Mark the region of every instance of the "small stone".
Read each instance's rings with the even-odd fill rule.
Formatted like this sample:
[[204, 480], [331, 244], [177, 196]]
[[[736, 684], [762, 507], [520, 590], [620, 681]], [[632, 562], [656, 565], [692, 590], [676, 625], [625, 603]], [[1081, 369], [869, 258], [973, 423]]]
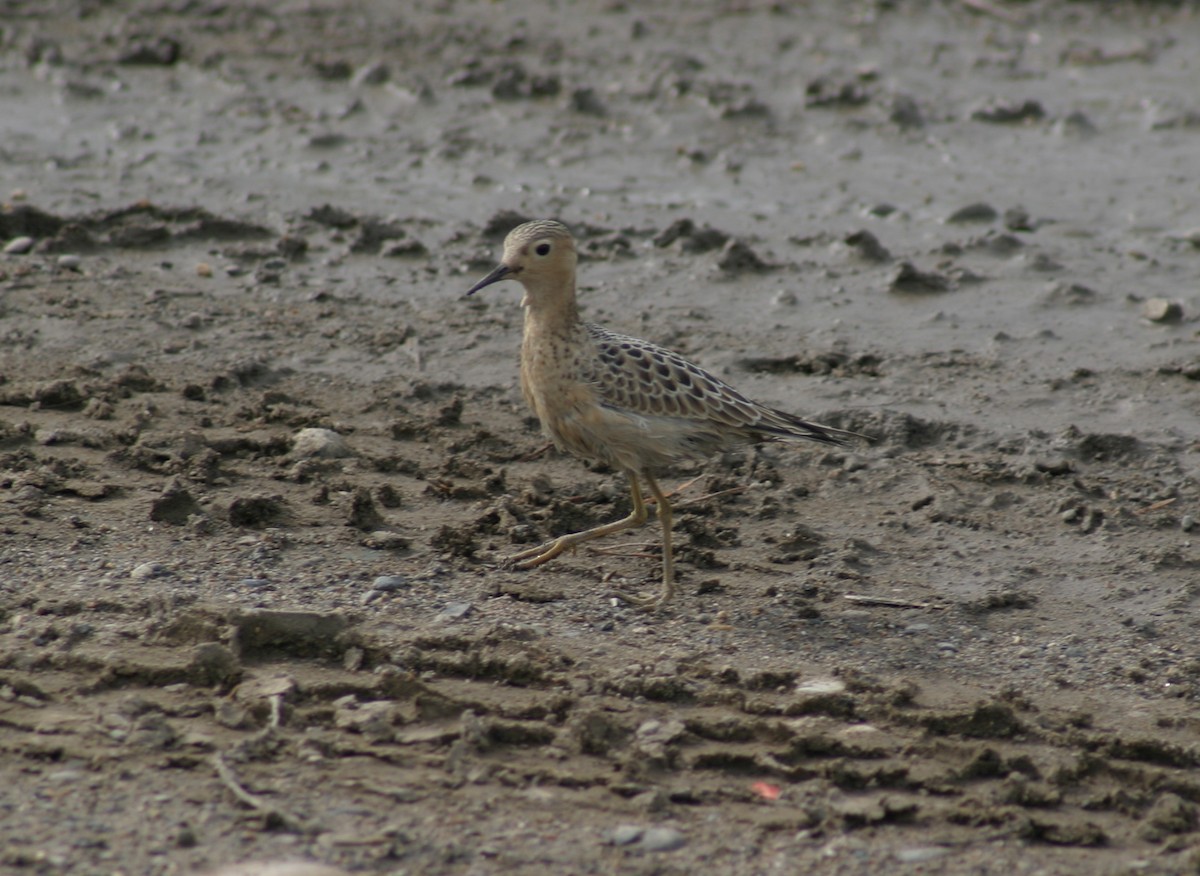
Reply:
[[394, 575], [383, 575], [375, 578], [372, 585], [373, 590], [384, 592], [392, 592], [409, 586], [408, 579], [402, 576]]
[[897, 860], [902, 863], [921, 863], [945, 856], [949, 851], [946, 847], [917, 847], [898, 850], [894, 853]]
[[437, 615], [436, 620], [443, 622], [455, 621], [467, 617], [473, 610], [473, 604], [468, 602], [451, 602], [446, 604], [441, 612]]
[[1141, 309], [1142, 317], [1153, 322], [1164, 323], [1177, 323], [1183, 319], [1183, 308], [1180, 302], [1162, 298], [1151, 298], [1144, 303]]
[[679, 831], [673, 828], [665, 827], [655, 827], [645, 831], [641, 838], [640, 846], [648, 851], [663, 852], [673, 851], [683, 847], [687, 842], [686, 837]]
[[301, 457], [343, 458], [352, 455], [352, 451], [341, 434], [329, 429], [311, 427], [302, 429], [296, 433], [293, 439], [292, 448], [294, 455]]
[[945, 275], [935, 272], [924, 272], [915, 267], [911, 262], [905, 261], [899, 265], [889, 286], [890, 292], [903, 293], [923, 294], [945, 292], [951, 288], [951, 282]]
[[81, 260], [79, 256], [70, 254], [65, 254], [58, 257], [56, 262], [59, 268], [66, 270], [78, 271], [81, 264]]
[[428, 247], [420, 241], [410, 238], [386, 242], [381, 249], [380, 254], [383, 257], [416, 258], [422, 258], [428, 255]]
[[1184, 514], [1180, 521], [1180, 527], [1183, 532], [1191, 532], [1196, 526], [1196, 518], [1189, 514]]
[[886, 262], [891, 260], [891, 254], [870, 231], [864, 229], [850, 234], [844, 238], [845, 244], [853, 248], [861, 256], [869, 261], [876, 262]]
[[767, 270], [770, 266], [758, 256], [750, 246], [740, 240], [727, 240], [717, 260], [717, 267], [722, 271], [729, 274], [734, 274], [746, 272], [759, 272]]
[[965, 206], [957, 210], [948, 217], [946, 222], [954, 224], [973, 222], [994, 222], [998, 216], [997, 210], [989, 204], [977, 202]]
[[388, 550], [399, 551], [408, 550], [411, 539], [399, 533], [387, 530], [376, 530], [364, 536], [360, 543], [365, 547], [375, 550]]
[[975, 110], [971, 115], [972, 120], [990, 123], [1007, 124], [1034, 121], [1045, 117], [1045, 111], [1042, 105], [1036, 100], [1030, 99], [1018, 104], [1011, 101], [997, 101]]
[[161, 495], [152, 502], [149, 516], [152, 521], [168, 523], [181, 526], [186, 524], [191, 516], [204, 513], [202, 508], [178, 480], [173, 478], [164, 489]]
[[570, 106], [573, 111], [583, 114], [597, 116], [603, 116], [607, 113], [607, 109], [593, 88], [587, 87], [575, 88], [570, 97]]
[[796, 685], [795, 692], [799, 694], [810, 695], [824, 695], [845, 692], [846, 684], [839, 679], [829, 678], [823, 679], [813, 679]]
[[1042, 299], [1044, 306], [1057, 306], [1062, 305], [1075, 306], [1095, 303], [1099, 297], [1093, 289], [1081, 284], [1062, 281], [1054, 281], [1048, 285]]
[[1014, 207], [1005, 210], [1003, 216], [1003, 222], [1006, 228], [1011, 231], [1032, 231], [1036, 230], [1037, 224], [1031, 218], [1027, 210], [1021, 207]]
[[610, 836], [610, 842], [616, 846], [625, 846], [630, 845], [642, 838], [645, 831], [642, 827], [636, 825], [624, 824], [616, 827], [612, 832]]
[[163, 564], [156, 562], [147, 562], [137, 565], [130, 573], [130, 577], [135, 580], [142, 581], [169, 575], [169, 571]]
[[34, 238], [27, 236], [18, 236], [10, 240], [3, 248], [3, 253], [8, 254], [24, 254], [29, 252], [32, 248], [34, 244]]

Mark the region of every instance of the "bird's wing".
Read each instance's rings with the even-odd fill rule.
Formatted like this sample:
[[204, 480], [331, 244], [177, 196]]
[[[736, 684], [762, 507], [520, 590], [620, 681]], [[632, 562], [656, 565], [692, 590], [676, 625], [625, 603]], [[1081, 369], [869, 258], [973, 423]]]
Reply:
[[746, 436], [801, 438], [832, 444], [844, 444], [841, 430], [810, 423], [792, 415], [755, 403], [728, 384], [675, 353], [643, 340], [618, 334], [590, 323], [584, 327], [597, 352], [593, 372], [586, 376], [605, 406], [643, 416], [672, 417], [742, 433]]

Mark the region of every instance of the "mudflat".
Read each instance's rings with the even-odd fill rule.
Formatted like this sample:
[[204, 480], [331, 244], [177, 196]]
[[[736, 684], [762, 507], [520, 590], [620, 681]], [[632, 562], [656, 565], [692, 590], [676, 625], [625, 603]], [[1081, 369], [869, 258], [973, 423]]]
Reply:
[[[7, 3], [0, 30], [0, 869], [16, 873], [192, 874], [236, 862], [306, 860], [363, 873], [1180, 873], [1200, 870], [1200, 526], [1200, 90], [1200, 11], [1194, 3], [817, 2], [809, 3], [51, 3]], [[672, 348], [766, 404], [875, 439], [849, 449], [761, 444], [671, 472], [679, 593], [652, 615], [608, 596], [613, 589], [654, 590], [662, 562], [655, 522], [522, 572], [504, 565], [505, 555], [630, 513], [627, 487], [617, 473], [556, 454], [526, 410], [516, 380], [522, 316], [516, 283], [462, 297], [496, 262], [505, 233], [525, 218], [562, 219], [580, 241], [579, 297], [584, 319]]]

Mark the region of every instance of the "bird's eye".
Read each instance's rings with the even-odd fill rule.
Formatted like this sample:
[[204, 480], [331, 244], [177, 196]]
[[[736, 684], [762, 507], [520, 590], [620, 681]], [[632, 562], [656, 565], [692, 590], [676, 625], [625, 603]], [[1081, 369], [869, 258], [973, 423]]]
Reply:
[[548, 255], [551, 249], [551, 245], [548, 243], [540, 243], [535, 249], [536, 253], [540, 256], [544, 256]]

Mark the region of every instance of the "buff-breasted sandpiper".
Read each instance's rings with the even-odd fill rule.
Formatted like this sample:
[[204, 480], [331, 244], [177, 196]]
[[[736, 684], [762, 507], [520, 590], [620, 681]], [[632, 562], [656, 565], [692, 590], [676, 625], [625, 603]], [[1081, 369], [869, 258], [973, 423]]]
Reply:
[[520, 225], [506, 236], [501, 263], [467, 292], [468, 296], [495, 282], [512, 278], [523, 284], [525, 317], [520, 369], [523, 396], [558, 449], [620, 469], [628, 477], [633, 507], [628, 517], [587, 530], [564, 535], [508, 558], [521, 570], [535, 567], [582, 543], [644, 524], [648, 514], [640, 485], [644, 481], [655, 501], [662, 530], [662, 591], [657, 597], [638, 597], [622, 593], [620, 598], [651, 609], [671, 599], [674, 589], [671, 506], [653, 474], [680, 460], [705, 458], [721, 449], [738, 444], [775, 439], [809, 440], [838, 446], [855, 433], [817, 424], [752, 401], [725, 382], [670, 350], [581, 321], [576, 300], [576, 245], [567, 227], [554, 220], [537, 220]]

